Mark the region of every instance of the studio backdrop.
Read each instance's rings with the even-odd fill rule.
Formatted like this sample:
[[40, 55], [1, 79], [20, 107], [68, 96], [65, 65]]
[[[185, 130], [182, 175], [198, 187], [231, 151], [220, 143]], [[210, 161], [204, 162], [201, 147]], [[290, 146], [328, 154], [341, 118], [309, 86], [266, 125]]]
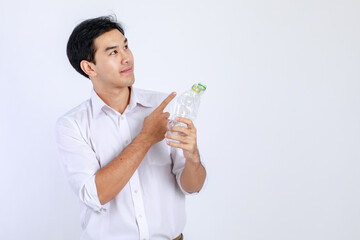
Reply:
[[5, 1], [0, 2], [0, 80], [0, 153], [2, 170], [0, 176], [0, 239], [13, 240], [25, 239], [48, 240], [80, 239], [80, 217], [78, 200], [66, 181], [60, 165], [54, 134], [54, 126], [57, 119], [66, 112], [90, 97], [91, 82], [73, 70], [66, 57], [66, 43], [74, 27], [85, 19], [106, 15], [115, 15], [124, 26], [135, 61], [135, 87], [169, 93], [173, 91], [182, 92], [198, 81], [207, 84], [208, 88], [202, 99], [196, 125], [198, 132], [198, 146], [208, 170], [208, 184], [200, 195], [187, 197], [187, 222], [184, 232], [185, 240], [206, 239], [262, 240], [354, 240], [360, 238], [360, 52], [360, 2], [353, 0], [317, 0], [287, 1], [283, 0], [163, 1], [123, 1], [119, 0], [91, 1]]

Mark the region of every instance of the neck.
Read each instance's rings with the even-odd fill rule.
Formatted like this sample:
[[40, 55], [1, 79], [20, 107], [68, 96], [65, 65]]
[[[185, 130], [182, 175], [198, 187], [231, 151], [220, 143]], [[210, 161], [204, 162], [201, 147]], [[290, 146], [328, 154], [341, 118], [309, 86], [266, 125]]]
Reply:
[[112, 108], [122, 114], [125, 110], [130, 101], [130, 96], [131, 92], [130, 87], [120, 88], [108, 90], [99, 89], [94, 87], [94, 89], [97, 94], [104, 102], [105, 103]]

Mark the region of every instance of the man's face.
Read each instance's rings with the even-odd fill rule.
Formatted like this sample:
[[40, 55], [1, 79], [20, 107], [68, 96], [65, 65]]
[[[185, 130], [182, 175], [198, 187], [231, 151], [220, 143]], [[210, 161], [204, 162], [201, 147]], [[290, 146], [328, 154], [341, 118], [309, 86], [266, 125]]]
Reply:
[[110, 90], [114, 88], [122, 88], [131, 86], [134, 82], [134, 61], [132, 53], [128, 47], [128, 43], [127, 40], [121, 32], [116, 29], [110, 31], [105, 33], [98, 37], [94, 40], [95, 52], [95, 63], [93, 67], [96, 73], [96, 75], [92, 80], [94, 84], [100, 87], [105, 90], [106, 89]]

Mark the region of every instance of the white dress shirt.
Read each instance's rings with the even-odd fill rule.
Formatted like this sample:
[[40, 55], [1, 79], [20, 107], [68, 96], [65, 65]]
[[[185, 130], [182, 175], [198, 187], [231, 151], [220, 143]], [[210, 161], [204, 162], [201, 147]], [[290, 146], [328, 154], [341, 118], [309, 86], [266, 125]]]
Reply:
[[[180, 182], [180, 177], [185, 165], [185, 160], [181, 149], [172, 148], [168, 146], [164, 140], [152, 146], [128, 182], [115, 198], [102, 206], [99, 200], [95, 182], [95, 174], [119, 155], [141, 131], [144, 119], [168, 96], [165, 94], [138, 89], [131, 87], [130, 103], [122, 115], [104, 103], [93, 89], [91, 98], [62, 116], [56, 123], [56, 137], [63, 169], [71, 187], [80, 200], [81, 212], [81, 224], [82, 230], [81, 239], [85, 240], [92, 239], [121, 240], [144, 239], [158, 240], [175, 238], [183, 231], [185, 223], [185, 195], [189, 194], [182, 189]], [[175, 101], [173, 100], [165, 110], [171, 113]]]

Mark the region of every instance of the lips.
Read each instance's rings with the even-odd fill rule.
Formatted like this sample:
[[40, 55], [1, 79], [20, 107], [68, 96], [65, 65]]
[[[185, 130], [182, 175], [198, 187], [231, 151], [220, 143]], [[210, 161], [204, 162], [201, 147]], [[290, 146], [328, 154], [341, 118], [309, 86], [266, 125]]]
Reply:
[[121, 71], [121, 73], [131, 73], [133, 69], [134, 68], [130, 67], [128, 68], [127, 68]]

